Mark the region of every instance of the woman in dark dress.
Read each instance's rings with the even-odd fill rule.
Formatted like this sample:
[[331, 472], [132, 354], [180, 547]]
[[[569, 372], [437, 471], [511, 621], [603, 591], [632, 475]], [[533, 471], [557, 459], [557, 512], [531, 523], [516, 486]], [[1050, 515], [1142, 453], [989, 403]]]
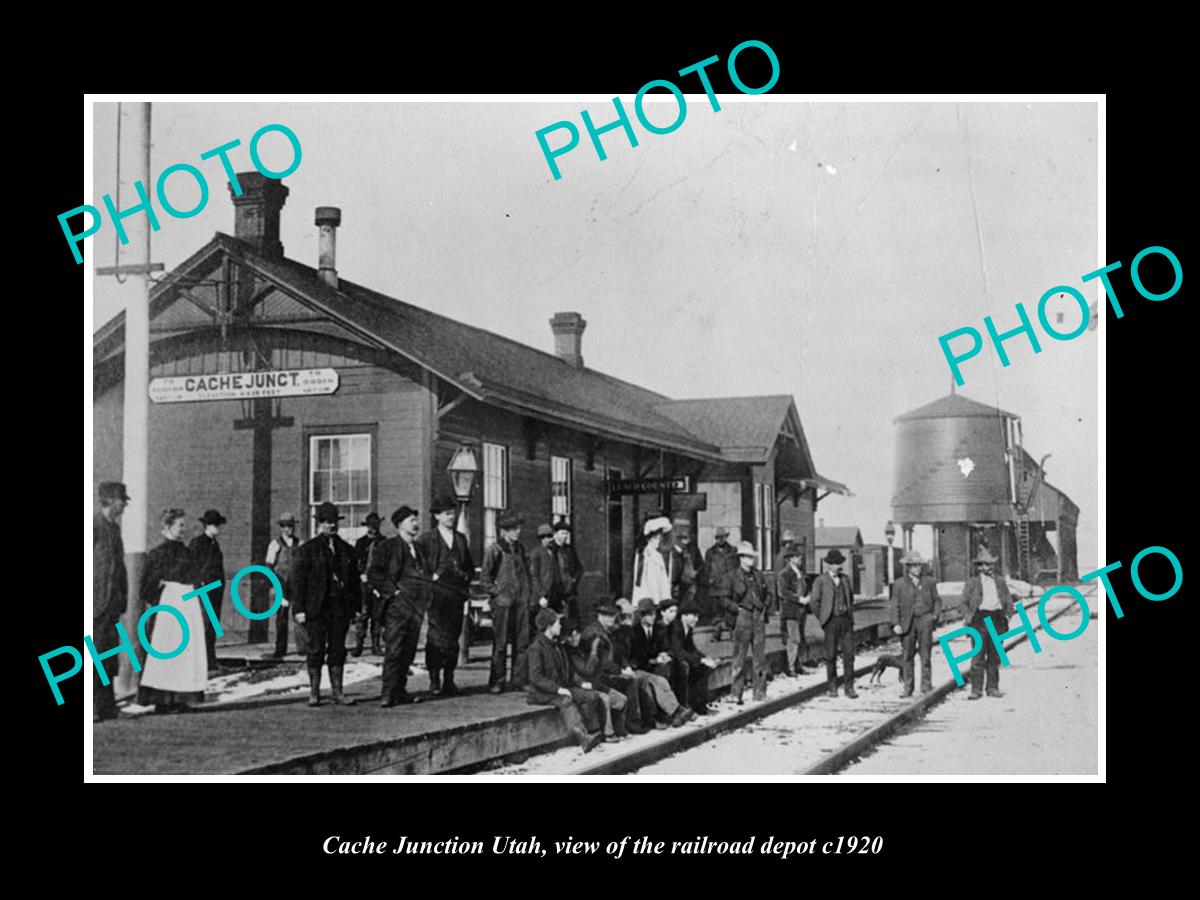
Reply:
[[[171, 654], [169, 659], [147, 653], [136, 701], [142, 705], [154, 705], [156, 713], [189, 710], [190, 706], [202, 702], [207, 678], [207, 665], [201, 602], [198, 596], [184, 603], [183, 596], [197, 586], [193, 556], [184, 540], [185, 511], [174, 508], [165, 511], [161, 518], [164, 541], [147, 553], [141, 583], [141, 596], [146, 609], [158, 605], [178, 610], [178, 616], [165, 612], [156, 613], [150, 620], [148, 640], [159, 654]], [[186, 633], [180, 626], [180, 617], [187, 624]]]

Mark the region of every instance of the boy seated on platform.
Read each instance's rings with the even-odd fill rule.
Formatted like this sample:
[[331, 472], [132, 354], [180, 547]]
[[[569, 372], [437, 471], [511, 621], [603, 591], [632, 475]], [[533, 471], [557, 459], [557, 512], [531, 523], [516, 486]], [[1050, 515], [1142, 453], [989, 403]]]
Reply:
[[607, 703], [603, 695], [584, 683], [573, 669], [566, 647], [557, 640], [562, 628], [559, 614], [550, 608], [543, 608], [537, 615], [535, 622], [538, 634], [527, 650], [528, 681], [526, 685], [527, 701], [532, 705], [550, 705], [556, 707], [570, 733], [586, 754], [604, 740], [603, 728], [606, 718]]

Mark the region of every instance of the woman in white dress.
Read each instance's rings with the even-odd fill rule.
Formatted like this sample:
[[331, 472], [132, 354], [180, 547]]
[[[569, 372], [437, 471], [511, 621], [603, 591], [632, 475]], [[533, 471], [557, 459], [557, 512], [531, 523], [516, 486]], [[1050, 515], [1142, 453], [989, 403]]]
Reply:
[[643, 598], [650, 598], [657, 604], [672, 597], [675, 553], [670, 553], [665, 559], [661, 548], [664, 538], [672, 529], [671, 521], [664, 516], [656, 516], [647, 520], [643, 526], [644, 546], [635, 554], [633, 594], [631, 598], [635, 605]]
[[[177, 612], [160, 611], [147, 624], [148, 640], [157, 653], [171, 658], [160, 658], [147, 651], [136, 701], [142, 705], [154, 705], [156, 713], [189, 711], [191, 706], [203, 700], [207, 677], [207, 664], [201, 600], [198, 596], [184, 602], [182, 596], [197, 587], [194, 559], [185, 541], [185, 511], [174, 508], [164, 511], [161, 518], [164, 541], [147, 553], [141, 584], [141, 595], [146, 608], [161, 605]], [[186, 623], [186, 634], [179, 621]]]

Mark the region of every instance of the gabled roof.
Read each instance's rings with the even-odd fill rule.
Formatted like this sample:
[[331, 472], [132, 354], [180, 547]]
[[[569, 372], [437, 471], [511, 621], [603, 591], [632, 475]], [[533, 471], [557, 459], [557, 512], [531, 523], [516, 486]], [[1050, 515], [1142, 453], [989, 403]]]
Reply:
[[719, 447], [723, 455], [731, 459], [755, 463], [765, 462], [774, 446], [793, 404], [790, 395], [769, 395], [771, 396], [709, 398], [682, 400], [663, 400], [656, 405], [657, 410], [697, 436]]
[[[794, 434], [811, 476], [817, 475], [790, 395], [678, 401], [586, 367], [575, 367], [554, 355], [363, 287], [339, 276], [337, 289], [328, 286], [314, 268], [283, 257], [265, 256], [243, 241], [220, 233], [152, 288], [150, 300], [152, 318], [174, 300], [173, 286], [186, 280], [191, 270], [214, 264], [214, 255], [224, 253], [282, 291], [368, 343], [384, 347], [408, 359], [477, 400], [590, 432], [720, 462], [764, 462], [782, 430]], [[124, 350], [124, 312], [94, 333], [94, 356], [97, 363]], [[844, 485], [817, 478], [824, 484], [831, 484], [845, 492]]]
[[896, 417], [894, 422], [922, 419], [969, 417], [994, 417], [999, 416], [1018, 418], [1015, 414], [974, 401], [960, 394], [953, 393], [938, 400]]
[[819, 547], [846, 547], [861, 546], [863, 543], [859, 527], [854, 526], [819, 526], [815, 528], [814, 546]]

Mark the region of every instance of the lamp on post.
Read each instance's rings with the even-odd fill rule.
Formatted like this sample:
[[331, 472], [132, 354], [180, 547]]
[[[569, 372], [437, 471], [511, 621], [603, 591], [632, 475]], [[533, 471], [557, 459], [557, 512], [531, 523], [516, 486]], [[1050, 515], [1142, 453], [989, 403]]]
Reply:
[[889, 585], [893, 583], [893, 579], [894, 553], [892, 548], [896, 530], [893, 521], [889, 519], [885, 526], [884, 533], [888, 545], [887, 568], [887, 579]]
[[[467, 509], [476, 476], [479, 469], [476, 457], [471, 447], [461, 443], [447, 467], [459, 507], [456, 530], [469, 540], [469, 531], [467, 517]], [[465, 604], [460, 643], [459, 663], [464, 665], [468, 663], [471, 640], [470, 600], [468, 595]], [[468, 573], [471, 577], [475, 573]]]

